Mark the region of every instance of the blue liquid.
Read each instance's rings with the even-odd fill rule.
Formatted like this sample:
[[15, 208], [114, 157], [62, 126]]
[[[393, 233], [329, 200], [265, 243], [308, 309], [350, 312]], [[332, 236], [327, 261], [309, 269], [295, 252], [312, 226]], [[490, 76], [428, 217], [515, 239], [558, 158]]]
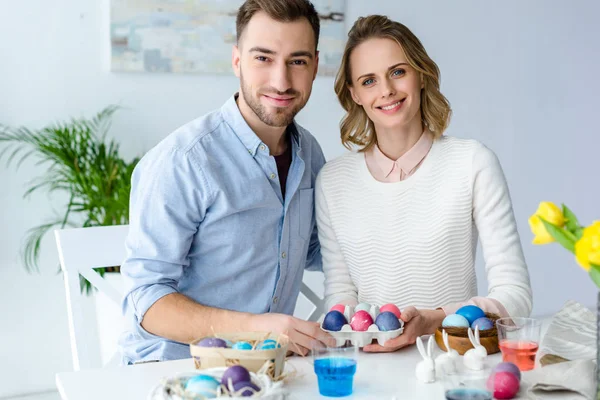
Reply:
[[332, 357], [315, 360], [314, 366], [314, 370], [317, 375], [320, 394], [324, 396], [337, 397], [347, 396], [353, 393], [353, 377], [356, 371], [356, 361], [352, 359], [340, 357]]
[[447, 400], [491, 400], [493, 399], [492, 395], [489, 391], [480, 389], [454, 389], [446, 391], [445, 395]]

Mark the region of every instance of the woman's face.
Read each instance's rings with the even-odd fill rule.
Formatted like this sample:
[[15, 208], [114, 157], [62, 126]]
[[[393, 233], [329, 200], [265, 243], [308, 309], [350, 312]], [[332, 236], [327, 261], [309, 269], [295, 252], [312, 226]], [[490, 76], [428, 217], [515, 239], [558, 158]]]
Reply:
[[371, 38], [362, 43], [353, 50], [350, 57], [350, 66], [352, 83], [349, 87], [355, 102], [363, 107], [368, 116], [373, 122], [377, 132], [393, 130], [405, 130], [416, 124], [421, 124], [421, 114], [420, 109], [422, 82], [421, 74], [409, 65], [403, 50], [399, 44], [393, 40], [385, 38]]

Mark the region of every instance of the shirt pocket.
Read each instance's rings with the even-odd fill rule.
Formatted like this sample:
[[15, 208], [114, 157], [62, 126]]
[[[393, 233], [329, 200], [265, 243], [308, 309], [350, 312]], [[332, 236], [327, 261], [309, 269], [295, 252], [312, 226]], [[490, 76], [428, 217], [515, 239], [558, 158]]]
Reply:
[[312, 187], [307, 189], [300, 189], [299, 194], [299, 211], [298, 216], [299, 220], [298, 225], [299, 232], [298, 233], [301, 238], [305, 240], [309, 240], [311, 236], [313, 228], [314, 218], [314, 190]]

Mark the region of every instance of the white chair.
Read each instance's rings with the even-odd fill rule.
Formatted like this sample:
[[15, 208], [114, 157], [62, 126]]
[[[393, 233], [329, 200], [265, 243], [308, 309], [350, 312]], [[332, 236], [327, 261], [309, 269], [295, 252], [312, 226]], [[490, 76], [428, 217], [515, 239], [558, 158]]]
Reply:
[[[82, 228], [56, 230], [55, 235], [61, 267], [64, 275], [71, 347], [74, 371], [96, 367], [99, 351], [99, 343], [94, 343], [90, 339], [91, 335], [86, 330], [83, 301], [85, 294], [81, 293], [79, 276], [86, 278], [99, 292], [107, 297], [120, 308], [123, 292], [103, 278], [94, 268], [98, 268], [121, 265], [125, 257], [125, 242], [128, 231], [128, 225]], [[323, 312], [323, 300], [303, 282], [301, 288], [301, 294], [312, 303], [314, 307], [307, 319], [311, 321], [317, 321]], [[106, 365], [113, 365], [119, 362], [115, 347], [111, 352], [113, 356]]]

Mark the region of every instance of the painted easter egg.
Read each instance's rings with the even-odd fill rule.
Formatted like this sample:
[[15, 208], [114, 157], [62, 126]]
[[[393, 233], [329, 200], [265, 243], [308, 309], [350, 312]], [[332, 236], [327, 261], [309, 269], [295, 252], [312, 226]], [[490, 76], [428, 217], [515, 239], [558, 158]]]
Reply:
[[468, 328], [470, 325], [468, 321], [464, 316], [456, 314], [450, 314], [445, 317], [442, 323], [442, 326], [446, 328], [451, 327], [463, 327]]
[[256, 392], [260, 391], [259, 387], [253, 383], [249, 381], [240, 381], [233, 385], [234, 392], [237, 393], [242, 396], [245, 397], [253, 396]]
[[485, 317], [484, 311], [480, 308], [476, 306], [472, 305], [467, 305], [458, 309], [455, 314], [461, 315], [467, 319], [469, 323], [469, 326], [476, 320], [480, 318]]
[[355, 306], [355, 308], [354, 310], [356, 314], [359, 311], [364, 311], [369, 312], [371, 306], [369, 303], [363, 302]]
[[506, 371], [501, 371], [499, 372], [493, 372], [488, 379], [487, 384], [489, 390], [493, 391], [493, 397], [496, 399], [511, 399], [515, 397], [519, 390], [520, 384], [518, 379], [513, 373]]
[[474, 331], [476, 327], [478, 327], [480, 331], [488, 330], [493, 328], [494, 324], [489, 318], [485, 317], [483, 317], [476, 319], [471, 325], [471, 327]]
[[378, 315], [376, 319], [375, 318], [375, 323], [378, 327], [380, 331], [391, 331], [399, 329], [401, 325], [398, 319], [395, 314], [389, 311], [385, 311]]
[[355, 331], [367, 331], [368, 327], [373, 324], [373, 319], [367, 311], [362, 310], [355, 313], [350, 322], [351, 328]]
[[345, 305], [341, 304], [335, 304], [330, 310], [330, 311], [334, 311], [334, 310], [339, 312], [343, 314], [345, 311]]
[[251, 381], [249, 371], [244, 367], [240, 365], [235, 365], [226, 369], [222, 376], [221, 382], [225, 387], [229, 388], [229, 380], [232, 386], [239, 382], [247, 382]]
[[494, 368], [494, 372], [509, 372], [516, 376], [520, 382], [521, 378], [521, 372], [517, 365], [511, 362], [502, 362], [495, 366]]
[[344, 325], [348, 323], [344, 315], [338, 311], [331, 311], [326, 314], [322, 324], [323, 329], [331, 331], [340, 331]]
[[260, 343], [260, 344], [258, 347], [258, 349], [263, 350], [273, 349], [281, 347], [275, 340], [271, 339], [267, 339]]
[[186, 391], [191, 392], [197, 395], [200, 395], [206, 398], [216, 398], [217, 390], [221, 383], [211, 376], [205, 375], [198, 375], [191, 378], [186, 382], [185, 389]]
[[232, 348], [238, 350], [252, 350], [253, 347], [252, 346], [249, 342], [244, 341], [240, 341], [233, 344]]
[[203, 347], [214, 347], [227, 348], [227, 344], [224, 340], [219, 338], [208, 337], [201, 340], [197, 343], [198, 346]]
[[389, 303], [382, 306], [381, 305], [380, 311], [381, 313], [386, 312], [392, 312], [398, 319], [401, 317], [401, 313], [399, 308], [394, 304]]

